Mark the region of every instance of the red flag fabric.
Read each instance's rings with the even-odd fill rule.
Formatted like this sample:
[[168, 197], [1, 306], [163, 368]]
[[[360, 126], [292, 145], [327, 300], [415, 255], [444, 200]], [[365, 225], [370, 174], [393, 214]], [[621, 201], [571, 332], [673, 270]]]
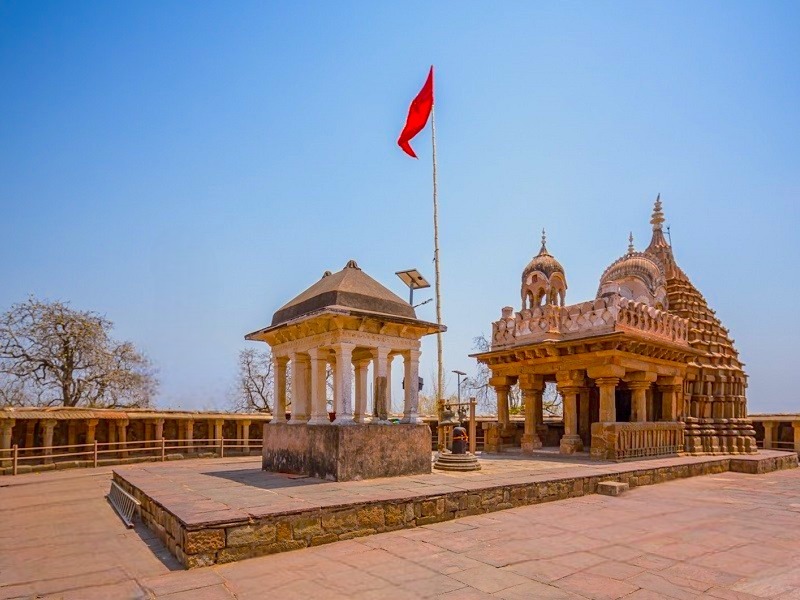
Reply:
[[418, 158], [409, 142], [425, 127], [433, 106], [434, 101], [433, 90], [433, 66], [431, 66], [429, 74], [426, 81], [421, 90], [412, 102], [410, 106], [406, 124], [397, 142], [401, 149], [413, 158]]

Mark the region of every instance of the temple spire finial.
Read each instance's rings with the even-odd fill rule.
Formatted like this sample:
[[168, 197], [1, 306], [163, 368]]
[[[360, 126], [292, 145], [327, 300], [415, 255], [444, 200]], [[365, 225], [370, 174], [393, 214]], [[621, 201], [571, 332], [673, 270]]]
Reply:
[[659, 193], [655, 202], [653, 211], [652, 216], [650, 222], [652, 225], [654, 231], [662, 229], [662, 225], [665, 219], [662, 209], [662, 203], [660, 199], [660, 193]]
[[544, 227], [542, 230], [541, 244], [542, 242], [541, 248], [539, 253], [540, 255], [544, 254], [548, 254], [548, 252], [546, 246], [546, 233]]
[[633, 242], [634, 241], [633, 236], [631, 231], [629, 234], [629, 238], [628, 254], [632, 254], [636, 251], [635, 250]]

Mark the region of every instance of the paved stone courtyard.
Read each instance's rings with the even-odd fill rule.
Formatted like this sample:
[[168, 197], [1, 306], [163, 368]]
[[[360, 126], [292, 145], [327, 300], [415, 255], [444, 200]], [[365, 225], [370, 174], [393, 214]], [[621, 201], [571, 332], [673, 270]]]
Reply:
[[[122, 599], [127, 598], [199, 599], [236, 598], [593, 598], [800, 598], [800, 471], [780, 471], [764, 475], [725, 473], [636, 488], [617, 498], [595, 495], [524, 507], [207, 568], [184, 571], [146, 528], [126, 529], [105, 500], [111, 468], [20, 476], [0, 479], [0, 598]], [[232, 470], [257, 467], [258, 458], [230, 459]]]

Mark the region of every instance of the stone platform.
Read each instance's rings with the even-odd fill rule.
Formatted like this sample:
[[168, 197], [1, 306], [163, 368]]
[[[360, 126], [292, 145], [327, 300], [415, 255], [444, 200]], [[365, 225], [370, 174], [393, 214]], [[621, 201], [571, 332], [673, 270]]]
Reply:
[[764, 451], [748, 456], [675, 457], [623, 463], [597, 462], [582, 454], [565, 458], [544, 453], [532, 457], [482, 455], [482, 471], [462, 473], [437, 473], [349, 482], [336, 482], [261, 471], [255, 463], [223, 463], [216, 461], [212, 464], [165, 463], [116, 469], [112, 478], [142, 503], [141, 517], [185, 567], [192, 568], [306, 547], [383, 532], [413, 527], [521, 506], [596, 493], [599, 482], [616, 481], [628, 483], [632, 488], [687, 477], [731, 471], [756, 474], [798, 466], [797, 453]]
[[430, 427], [426, 424], [350, 424], [341, 426], [276, 423], [263, 426], [262, 467], [265, 471], [311, 476], [336, 481], [354, 481], [374, 478], [431, 473], [430, 448]]

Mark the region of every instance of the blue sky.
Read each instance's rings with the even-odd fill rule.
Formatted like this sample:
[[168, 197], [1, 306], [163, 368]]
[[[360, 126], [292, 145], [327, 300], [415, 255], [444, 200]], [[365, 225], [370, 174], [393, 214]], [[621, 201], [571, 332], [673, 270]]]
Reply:
[[[423, 83], [429, 64], [436, 65], [437, 136], [440, 179], [443, 306], [446, 367], [473, 371], [472, 337], [489, 332], [503, 305], [517, 305], [520, 272], [539, 247], [539, 230], [547, 227], [550, 250], [567, 269], [569, 303], [592, 299], [602, 270], [625, 251], [631, 229], [639, 249], [647, 243], [653, 197], [661, 193], [678, 261], [730, 329], [750, 375], [750, 411], [800, 411], [793, 370], [800, 357], [797, 315], [800, 209], [800, 4], [793, 2], [328, 3], [202, 2], [0, 2], [0, 202], [4, 260], [0, 261], [0, 310], [32, 293], [103, 313], [115, 322], [117, 334], [145, 349], [160, 369], [162, 407], [207, 408], [224, 406], [244, 334], [267, 324], [276, 308], [321, 276], [355, 258], [368, 273], [404, 296], [394, 271], [415, 266], [433, 278], [429, 130], [413, 142], [421, 160], [410, 160], [395, 144], [410, 101]], [[423, 377], [434, 379], [435, 342], [423, 344]], [[433, 305], [419, 308], [419, 317], [434, 320]]]

